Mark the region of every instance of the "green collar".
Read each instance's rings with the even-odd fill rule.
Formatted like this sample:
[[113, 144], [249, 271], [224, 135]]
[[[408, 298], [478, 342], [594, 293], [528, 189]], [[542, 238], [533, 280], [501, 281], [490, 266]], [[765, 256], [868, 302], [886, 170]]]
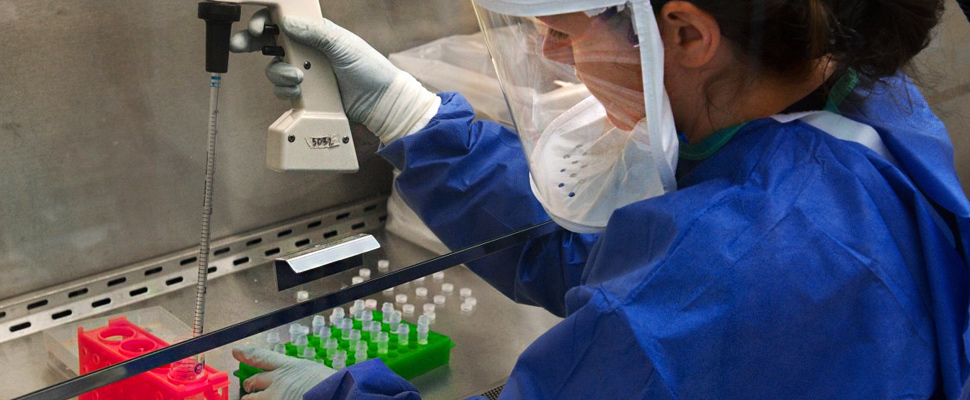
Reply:
[[705, 160], [714, 154], [730, 141], [738, 131], [748, 123], [746, 122], [740, 124], [734, 125], [717, 131], [699, 143], [693, 144], [689, 143], [684, 137], [680, 137], [679, 157], [684, 160], [695, 161]]
[[[717, 131], [699, 143], [693, 144], [689, 143], [683, 135], [679, 135], [680, 142], [679, 153], [680, 159], [691, 161], [699, 161], [707, 159], [714, 154], [730, 141], [748, 122], [744, 122]], [[850, 68], [835, 84], [831, 90], [824, 110], [840, 114], [838, 107], [855, 88], [859, 82], [858, 74]]]
[[841, 114], [839, 107], [842, 103], [855, 89], [859, 82], [859, 77], [855, 70], [849, 68], [846, 73], [837, 81], [830, 91], [826, 106], [824, 110], [832, 112], [837, 114]]

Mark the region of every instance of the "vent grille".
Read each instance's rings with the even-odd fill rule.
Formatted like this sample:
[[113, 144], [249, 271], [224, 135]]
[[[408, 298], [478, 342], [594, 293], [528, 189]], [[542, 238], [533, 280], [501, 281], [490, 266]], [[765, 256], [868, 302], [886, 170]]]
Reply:
[[486, 397], [490, 400], [497, 400], [499, 396], [504, 388], [505, 384], [504, 384], [485, 392], [481, 394], [482, 397]]
[[[197, 247], [145, 261], [122, 267], [91, 277], [10, 299], [0, 302], [0, 343], [141, 301], [197, 284]], [[370, 199], [348, 206], [307, 216], [255, 231], [218, 240], [212, 243], [213, 252], [210, 258], [209, 279], [214, 279], [270, 262], [279, 254], [287, 254], [305, 247], [328, 241], [335, 237], [351, 234], [360, 229], [374, 229], [380, 227], [386, 219], [386, 197]]]

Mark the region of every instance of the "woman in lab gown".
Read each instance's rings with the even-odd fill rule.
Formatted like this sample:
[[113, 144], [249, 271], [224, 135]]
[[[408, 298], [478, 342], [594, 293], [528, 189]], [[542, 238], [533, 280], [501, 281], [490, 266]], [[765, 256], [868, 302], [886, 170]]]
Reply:
[[[945, 130], [909, 78], [898, 71], [925, 45], [929, 31], [938, 21], [941, 3], [930, 0], [809, 1], [773, 0], [762, 2], [781, 24], [765, 18], [759, 45], [733, 38], [749, 21], [728, 18], [755, 2], [663, 1], [653, 4], [666, 57], [664, 81], [681, 141], [675, 191], [618, 207], [601, 233], [583, 234], [564, 229], [467, 265], [514, 301], [543, 307], [565, 319], [534, 342], [520, 357], [500, 398], [929, 398], [958, 398], [967, 377], [968, 249], [970, 239], [970, 206], [954, 173], [953, 150]], [[447, 246], [457, 249], [550, 220], [548, 209], [533, 195], [529, 163], [516, 132], [494, 123], [477, 121], [470, 105], [457, 93], [430, 94], [356, 37], [327, 21], [282, 20], [283, 31], [298, 41], [317, 46], [333, 61], [349, 117], [366, 124], [386, 144], [379, 152], [401, 172], [395, 183], [403, 198]], [[235, 350], [238, 359], [277, 371], [245, 383], [256, 397], [353, 398], [418, 398], [417, 390], [374, 359], [336, 372], [293, 362], [258, 349]], [[770, 118], [777, 115], [825, 109], [876, 132], [875, 144], [840, 138], [840, 131], [817, 127], [806, 119]], [[782, 64], [819, 65], [795, 42], [822, 34], [829, 65], [779, 77], [771, 72]], [[298, 96], [299, 73], [276, 61], [269, 69], [279, 95]], [[237, 51], [255, 49], [258, 39], [250, 32], [234, 39]], [[812, 33], [797, 18], [824, 18], [829, 29]], [[731, 80], [733, 70], [761, 72]], [[816, 15], [805, 9], [816, 6], [832, 13]], [[862, 7], [864, 12], [842, 13], [843, 7]], [[744, 82], [736, 86], [710, 85], [706, 82]], [[550, 29], [570, 30], [547, 20]], [[594, 21], [596, 14], [572, 15]]]

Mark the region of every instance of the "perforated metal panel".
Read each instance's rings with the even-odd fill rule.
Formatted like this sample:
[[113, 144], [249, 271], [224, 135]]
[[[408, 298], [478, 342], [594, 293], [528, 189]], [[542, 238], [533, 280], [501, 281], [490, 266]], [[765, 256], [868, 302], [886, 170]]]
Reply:
[[[126, 266], [91, 277], [9, 299], [0, 303], [0, 343], [145, 300], [189, 286], [194, 286], [197, 281], [197, 248], [188, 248], [181, 251]], [[214, 279], [269, 262], [279, 256], [354, 233], [381, 228], [386, 218], [384, 197], [372, 199], [345, 207], [303, 217], [253, 231], [220, 239], [213, 242], [208, 279]]]
[[490, 400], [497, 400], [503, 389], [504, 389], [505, 385], [504, 384], [485, 392], [480, 395], [484, 397], [485, 397]]

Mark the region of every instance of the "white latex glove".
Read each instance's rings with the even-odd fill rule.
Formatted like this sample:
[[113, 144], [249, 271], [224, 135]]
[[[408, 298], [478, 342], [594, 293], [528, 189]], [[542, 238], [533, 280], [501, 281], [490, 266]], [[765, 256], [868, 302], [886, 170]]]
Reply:
[[251, 377], [243, 382], [243, 389], [249, 393], [240, 400], [302, 400], [304, 394], [323, 380], [337, 371], [323, 365], [307, 360], [290, 357], [269, 350], [247, 347], [232, 349], [233, 357], [239, 361], [265, 371]]
[[[425, 88], [412, 76], [396, 67], [382, 55], [359, 37], [326, 19], [312, 20], [295, 17], [285, 17], [279, 25], [283, 33], [295, 41], [320, 50], [331, 62], [337, 81], [346, 114], [350, 120], [363, 124], [386, 144], [407, 134], [412, 128], [437, 101], [437, 97]], [[264, 25], [272, 23], [269, 11], [264, 9], [256, 13], [250, 21], [248, 30], [235, 33], [231, 40], [232, 52], [259, 52], [263, 46], [276, 43], [271, 35], [263, 36]], [[278, 59], [271, 62], [266, 70], [266, 75], [275, 86], [274, 94], [283, 99], [292, 99], [300, 95], [303, 71]]]

